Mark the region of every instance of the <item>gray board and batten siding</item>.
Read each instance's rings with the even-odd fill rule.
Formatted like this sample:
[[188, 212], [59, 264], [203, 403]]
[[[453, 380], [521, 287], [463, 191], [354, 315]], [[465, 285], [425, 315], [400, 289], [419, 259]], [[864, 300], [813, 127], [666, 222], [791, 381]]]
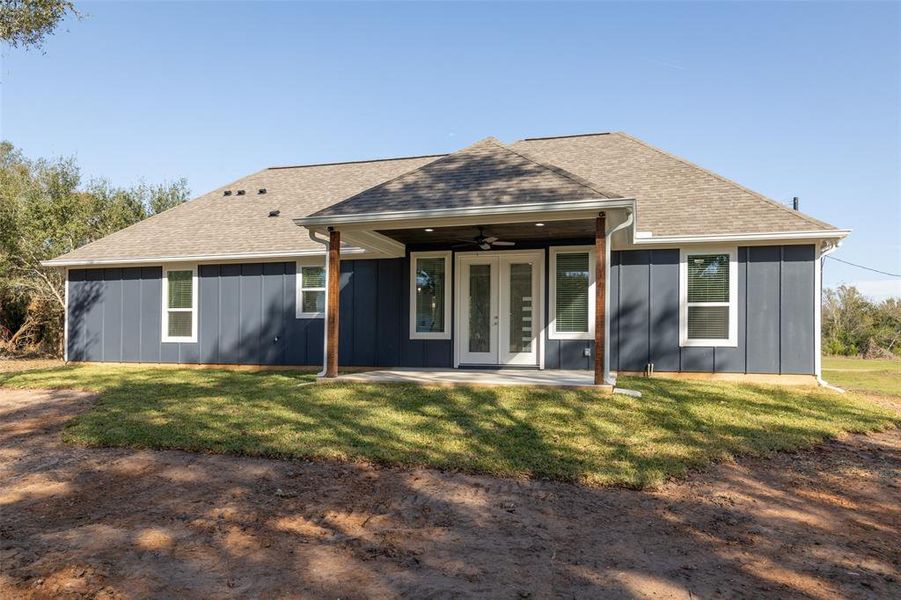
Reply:
[[[199, 265], [198, 330], [197, 343], [161, 342], [162, 267], [69, 269], [68, 356], [72, 361], [289, 365], [319, 365], [322, 361], [323, 318], [295, 318], [295, 262]], [[610, 369], [641, 372], [651, 362], [657, 371], [743, 372], [812, 374], [814, 370], [814, 245], [739, 247], [738, 252], [738, 347], [679, 347], [679, 249], [613, 251], [610, 278]], [[347, 366], [452, 368], [453, 364], [452, 340], [409, 340], [409, 258], [344, 260], [341, 264], [340, 364]], [[545, 339], [545, 368], [590, 369], [593, 363], [583, 352], [593, 344], [589, 341]]]

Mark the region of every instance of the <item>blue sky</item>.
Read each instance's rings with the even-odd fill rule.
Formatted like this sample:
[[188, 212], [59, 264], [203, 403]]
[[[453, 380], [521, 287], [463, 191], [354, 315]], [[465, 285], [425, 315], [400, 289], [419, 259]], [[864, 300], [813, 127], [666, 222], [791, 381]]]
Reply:
[[[491, 134], [507, 142], [531, 136], [624, 130], [783, 202], [800, 195], [803, 211], [854, 232], [835, 256], [886, 271], [901, 272], [901, 8], [898, 3], [478, 4], [78, 2], [88, 18], [67, 23], [46, 45], [44, 53], [3, 49], [0, 134], [32, 156], [76, 155], [87, 177], [105, 177], [118, 184], [186, 177], [196, 195], [265, 166], [449, 152]], [[870, 295], [901, 294], [901, 282], [829, 261], [824, 271], [826, 285], [855, 281]]]

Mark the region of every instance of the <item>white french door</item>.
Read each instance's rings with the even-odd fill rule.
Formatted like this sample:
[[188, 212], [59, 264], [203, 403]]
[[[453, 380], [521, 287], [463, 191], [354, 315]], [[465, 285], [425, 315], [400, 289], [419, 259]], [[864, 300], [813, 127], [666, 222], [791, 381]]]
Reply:
[[540, 338], [543, 326], [541, 295], [544, 256], [542, 250], [529, 251], [503, 251], [464, 253], [457, 254], [457, 305], [459, 309], [456, 336], [459, 365], [507, 365], [538, 366], [540, 362]]

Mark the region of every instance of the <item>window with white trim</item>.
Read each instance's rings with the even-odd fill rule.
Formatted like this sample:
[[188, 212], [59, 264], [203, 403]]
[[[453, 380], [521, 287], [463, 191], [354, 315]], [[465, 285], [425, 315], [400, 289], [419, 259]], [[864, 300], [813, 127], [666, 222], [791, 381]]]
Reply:
[[162, 305], [162, 342], [197, 342], [197, 266], [163, 268]]
[[310, 261], [298, 261], [296, 271], [296, 318], [323, 318], [326, 310], [326, 272], [321, 260], [317, 259]]
[[737, 249], [682, 250], [680, 265], [680, 342], [682, 346], [737, 346]]
[[410, 339], [450, 339], [451, 309], [451, 287], [450, 283], [451, 267], [451, 251], [440, 252], [414, 252], [410, 254]]
[[562, 339], [589, 340], [594, 338], [595, 286], [595, 276], [596, 262], [594, 246], [550, 247], [550, 281], [549, 310], [550, 316], [549, 339]]

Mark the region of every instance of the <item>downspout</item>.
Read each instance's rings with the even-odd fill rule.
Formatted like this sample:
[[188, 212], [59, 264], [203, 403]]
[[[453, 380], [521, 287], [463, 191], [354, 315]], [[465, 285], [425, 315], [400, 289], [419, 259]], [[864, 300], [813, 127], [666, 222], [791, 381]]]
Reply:
[[[609, 307], [610, 279], [610, 266], [611, 248], [612, 244], [610, 237], [616, 232], [632, 225], [634, 221], [634, 210], [628, 209], [628, 214], [626, 220], [622, 223], [607, 230], [605, 234], [607, 241], [605, 245], [605, 292], [604, 297]], [[610, 354], [609, 350], [610, 344], [610, 311], [605, 308], [604, 317], [604, 326], [605, 330], [604, 343], [604, 382], [610, 385], [615, 385], [616, 381], [610, 374]]]
[[819, 249], [815, 264], [815, 337], [814, 341], [815, 347], [815, 375], [817, 383], [821, 386], [838, 392], [845, 393], [843, 389], [830, 384], [822, 378], [822, 268], [823, 258], [827, 256], [839, 248], [841, 241], [825, 241], [826, 249]]
[[[315, 242], [323, 245], [325, 249], [325, 271], [326, 281], [328, 281], [328, 274], [330, 267], [329, 263], [330, 245], [328, 238], [319, 237], [319, 234], [311, 230], [308, 233], [310, 239]], [[317, 375], [317, 377], [325, 377], [327, 366], [327, 352], [328, 330], [325, 322], [329, 316], [327, 314], [324, 320], [323, 335], [323, 357], [322, 361], [323, 365], [322, 370]], [[326, 286], [325, 295], [325, 305], [327, 311], [328, 303], [328, 286]]]

